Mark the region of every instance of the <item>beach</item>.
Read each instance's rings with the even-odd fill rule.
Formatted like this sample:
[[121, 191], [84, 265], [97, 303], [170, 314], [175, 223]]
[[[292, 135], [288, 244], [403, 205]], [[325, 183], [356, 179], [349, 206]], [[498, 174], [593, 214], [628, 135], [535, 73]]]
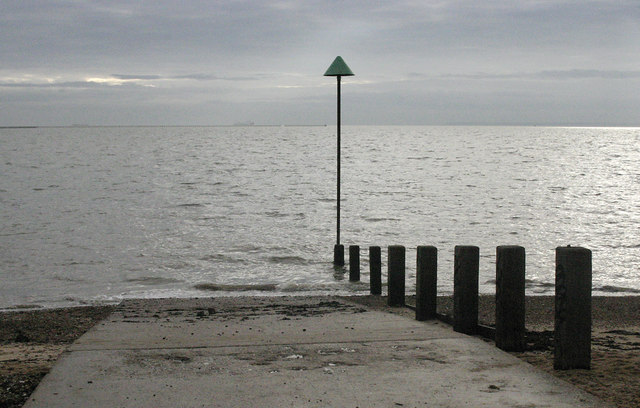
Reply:
[[0, 407], [21, 407], [43, 377], [51, 368], [58, 358], [71, 343], [99, 321], [105, 318], [114, 310], [116, 306], [87, 306], [83, 307], [32, 310], [26, 311], [6, 311], [0, 313]]
[[[527, 297], [527, 351], [512, 354], [609, 402], [621, 407], [636, 406], [640, 403], [640, 297], [593, 297], [592, 370], [553, 371], [553, 296]], [[82, 307], [20, 311], [8, 311], [0, 313], [0, 407], [20, 407], [60, 355], [71, 343], [95, 324], [106, 317], [114, 310], [116, 306], [88, 306]], [[387, 308], [385, 297], [356, 296], [348, 297], [349, 301], [372, 308], [413, 318], [414, 312], [408, 308]], [[482, 295], [479, 301], [479, 320], [481, 324], [490, 325], [494, 323], [493, 295]], [[450, 314], [452, 309], [452, 297], [440, 297], [438, 301], [438, 313]], [[407, 303], [413, 302], [409, 296]]]

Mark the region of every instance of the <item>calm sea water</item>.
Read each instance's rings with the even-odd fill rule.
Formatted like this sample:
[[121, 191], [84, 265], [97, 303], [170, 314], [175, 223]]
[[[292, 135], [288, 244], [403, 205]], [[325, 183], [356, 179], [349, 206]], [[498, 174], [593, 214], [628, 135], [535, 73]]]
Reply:
[[76, 128], [0, 129], [0, 308], [21, 305], [52, 306], [110, 301], [131, 297], [212, 296], [245, 294], [364, 293], [368, 291], [367, 246], [383, 246], [383, 275], [387, 245], [398, 244], [407, 246], [408, 292], [415, 290], [415, 246], [434, 245], [439, 249], [439, 291], [452, 293], [454, 245], [478, 245], [481, 253], [480, 292], [494, 292], [496, 245], [522, 245], [527, 249], [527, 293], [553, 294], [555, 247], [563, 245], [585, 246], [593, 251], [593, 282], [595, 293], [640, 294], [640, 128], [465, 127], [342, 127], [342, 240], [345, 245], [358, 244], [362, 249], [362, 283], [348, 283], [348, 274], [331, 266], [335, 236], [335, 127], [106, 127]]

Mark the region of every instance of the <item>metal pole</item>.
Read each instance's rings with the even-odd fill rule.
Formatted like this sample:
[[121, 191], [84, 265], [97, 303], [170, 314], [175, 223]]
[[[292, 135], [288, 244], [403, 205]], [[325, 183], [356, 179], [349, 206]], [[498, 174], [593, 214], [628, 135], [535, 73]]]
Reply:
[[340, 129], [341, 117], [341, 77], [339, 74], [337, 77], [337, 195], [336, 206], [337, 210], [336, 225], [336, 244], [334, 248], [334, 265], [339, 266], [344, 266], [344, 246], [340, 244], [340, 201], [341, 192], [340, 194], [341, 170], [341, 133]]
[[340, 245], [340, 200], [341, 196], [340, 192], [341, 170], [341, 102], [341, 76], [338, 75], [337, 77], [337, 245]]
[[353, 76], [353, 73], [340, 56], [337, 56], [325, 73], [324, 76], [336, 76], [337, 80], [337, 200], [336, 207], [337, 211], [336, 228], [336, 244], [334, 247], [334, 265], [339, 266], [344, 266], [344, 246], [340, 244], [340, 192], [341, 170], [341, 159], [340, 161], [341, 150], [341, 76]]

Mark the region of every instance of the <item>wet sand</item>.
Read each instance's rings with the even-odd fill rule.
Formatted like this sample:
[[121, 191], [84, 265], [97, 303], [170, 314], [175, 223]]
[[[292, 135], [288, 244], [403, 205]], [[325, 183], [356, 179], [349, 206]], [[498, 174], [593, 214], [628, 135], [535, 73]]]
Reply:
[[[626, 297], [593, 297], [592, 370], [553, 371], [553, 296], [527, 297], [527, 351], [512, 354], [607, 401], [621, 407], [640, 406], [640, 296]], [[20, 407], [67, 346], [114, 310], [113, 306], [90, 306], [73, 308], [0, 312], [0, 407]], [[349, 298], [352, 302], [413, 318], [414, 312], [407, 308], [390, 308], [386, 306], [386, 298], [367, 296]], [[494, 323], [493, 296], [481, 296], [479, 308], [479, 319], [482, 324], [490, 325]], [[451, 297], [440, 297], [438, 304], [438, 313], [450, 314], [452, 309]]]

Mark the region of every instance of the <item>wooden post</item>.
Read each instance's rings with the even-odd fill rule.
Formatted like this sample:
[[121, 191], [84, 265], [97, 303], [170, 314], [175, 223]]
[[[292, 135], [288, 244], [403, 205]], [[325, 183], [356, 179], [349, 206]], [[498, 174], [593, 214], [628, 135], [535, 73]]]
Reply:
[[334, 262], [333, 262], [335, 266], [344, 266], [344, 245], [340, 244], [336, 244], [335, 246], [334, 244]]
[[388, 306], [405, 306], [405, 246], [394, 245], [388, 247]]
[[378, 246], [370, 246], [369, 249], [370, 280], [370, 293], [373, 295], [381, 295], [381, 248]]
[[437, 300], [437, 248], [433, 246], [417, 246], [417, 253], [416, 288], [416, 320], [422, 321], [435, 318], [436, 314]]
[[556, 252], [555, 326], [554, 339], [555, 343], [554, 358], [554, 369], [562, 370], [573, 369], [590, 369], [591, 357], [591, 300], [592, 278], [592, 254], [590, 250], [579, 247], [557, 247]]
[[525, 342], [524, 338], [525, 334], [525, 249], [520, 246], [498, 246], [496, 250], [496, 306], [495, 317], [496, 321], [495, 342], [497, 347], [506, 351], [524, 351]]
[[349, 281], [355, 282], [360, 280], [360, 247], [357, 245], [350, 245], [349, 248]]
[[476, 246], [456, 246], [454, 257], [454, 292], [453, 325], [454, 331], [469, 334], [475, 334], [477, 330], [478, 316], [478, 290], [479, 268], [479, 248]]

